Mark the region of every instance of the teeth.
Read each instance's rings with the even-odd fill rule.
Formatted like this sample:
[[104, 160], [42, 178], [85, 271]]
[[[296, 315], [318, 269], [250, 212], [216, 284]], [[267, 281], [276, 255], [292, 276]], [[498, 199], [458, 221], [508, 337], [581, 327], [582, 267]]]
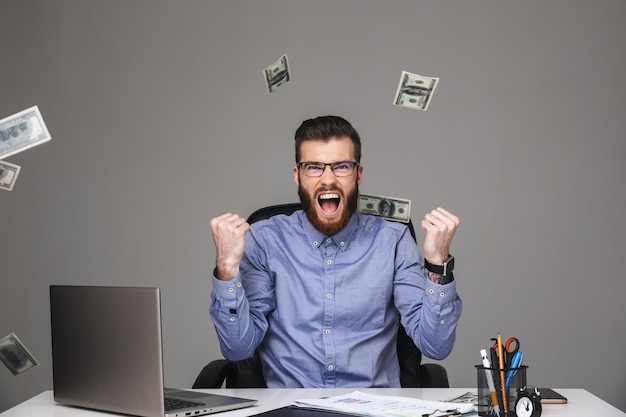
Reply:
[[338, 199], [339, 197], [339, 195], [335, 193], [327, 193], [329, 194], [324, 194], [320, 195], [319, 199]]

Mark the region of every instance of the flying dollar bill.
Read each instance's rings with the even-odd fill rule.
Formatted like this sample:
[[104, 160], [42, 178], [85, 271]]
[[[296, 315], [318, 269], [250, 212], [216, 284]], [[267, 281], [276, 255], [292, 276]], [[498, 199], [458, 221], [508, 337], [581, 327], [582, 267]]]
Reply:
[[402, 199], [380, 196], [359, 194], [358, 210], [362, 213], [374, 215], [382, 217], [388, 220], [408, 223], [410, 220], [410, 207], [411, 201], [406, 199]]
[[35, 106], [0, 120], [0, 160], [4, 158], [45, 142], [49, 141], [51, 138], [40, 112], [37, 106]]
[[269, 93], [272, 93], [275, 89], [284, 84], [290, 81], [290, 73], [287, 55], [283, 55], [274, 63], [263, 70], [264, 75], [267, 88]]
[[17, 165], [2, 161], [0, 161], [0, 189], [11, 191], [13, 188], [21, 167]]
[[35, 366], [39, 365], [39, 363], [14, 333], [12, 333], [0, 340], [0, 359], [14, 375], [20, 374], [30, 369]]
[[431, 77], [427, 77], [403, 71], [399, 83], [393, 104], [399, 106], [426, 111], [430, 103], [431, 99], [440, 78]]

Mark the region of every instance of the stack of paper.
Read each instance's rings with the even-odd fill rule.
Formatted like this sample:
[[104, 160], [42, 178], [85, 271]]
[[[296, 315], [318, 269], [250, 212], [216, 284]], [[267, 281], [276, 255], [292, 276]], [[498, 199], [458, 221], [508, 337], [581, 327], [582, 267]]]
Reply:
[[338, 412], [365, 416], [380, 417], [417, 416], [425, 415], [436, 416], [444, 416], [452, 414], [462, 414], [474, 411], [473, 404], [469, 404], [429, 401], [407, 397], [400, 397], [370, 394], [357, 391], [348, 394], [325, 398], [296, 400], [293, 405], [298, 407]]

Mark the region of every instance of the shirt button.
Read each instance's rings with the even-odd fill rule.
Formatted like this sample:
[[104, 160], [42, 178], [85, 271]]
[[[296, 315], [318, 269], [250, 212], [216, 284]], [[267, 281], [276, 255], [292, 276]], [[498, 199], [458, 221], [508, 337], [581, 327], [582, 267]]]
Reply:
[[238, 281], [237, 286], [239, 289], [242, 285], [242, 283], [240, 282], [239, 283]]
[[233, 287], [229, 287], [228, 289], [229, 290], [227, 291], [232, 293], [234, 290], [234, 288]]
[[341, 247], [345, 246], [345, 242], [341, 241], [343, 242], [340, 242], [340, 246], [343, 246]]
[[332, 371], [334, 370], [334, 366], [332, 365], [328, 365], [327, 368], [328, 371]]
[[331, 335], [331, 330], [330, 329], [326, 329], [325, 332], [325, 334], [329, 335], [330, 333]]
[[432, 294], [430, 295], [434, 294], [434, 289], [430, 288], [432, 289], [429, 289], [429, 294]]
[[325, 262], [329, 265], [333, 264], [332, 263], [332, 260], [328, 260]]
[[333, 295], [330, 293], [329, 293], [325, 296], [327, 296], [327, 299], [331, 299]]
[[440, 292], [439, 296], [440, 294], [440, 297], [444, 298], [442, 297], [445, 297], [445, 293], [444, 292]]
[[445, 320], [441, 320], [440, 323], [440, 324], [444, 325], [442, 324], [445, 324]]
[[331, 238], [329, 238], [325, 241], [328, 243], [331, 243], [332, 242]]
[[316, 241], [314, 242], [313, 243], [314, 246], [318, 246], [320, 244]]
[[232, 322], [236, 321], [235, 320], [235, 317], [232, 317], [232, 316], [228, 319]]

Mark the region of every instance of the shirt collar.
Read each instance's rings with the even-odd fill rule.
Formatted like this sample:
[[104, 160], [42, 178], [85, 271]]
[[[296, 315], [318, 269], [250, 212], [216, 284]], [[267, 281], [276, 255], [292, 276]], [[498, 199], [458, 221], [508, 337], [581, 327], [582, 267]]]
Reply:
[[304, 211], [300, 211], [299, 216], [306, 236], [312, 247], [316, 249], [322, 245], [326, 239], [330, 238], [340, 249], [346, 249], [349, 242], [361, 221], [361, 215], [358, 211], [354, 213], [345, 228], [330, 237], [325, 235], [313, 227], [313, 226], [309, 221]]

